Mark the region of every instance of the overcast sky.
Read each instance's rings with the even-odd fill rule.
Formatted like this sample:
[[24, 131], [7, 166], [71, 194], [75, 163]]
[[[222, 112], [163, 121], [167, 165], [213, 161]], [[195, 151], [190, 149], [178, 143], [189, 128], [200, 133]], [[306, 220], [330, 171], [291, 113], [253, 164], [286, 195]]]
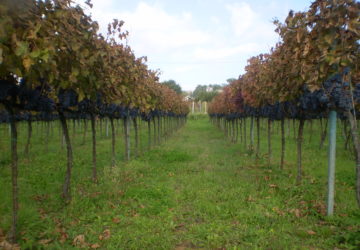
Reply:
[[276, 18], [283, 22], [290, 9], [297, 11], [304, 11], [311, 5], [311, 0], [245, 0], [241, 1], [227, 0], [146, 0], [139, 1], [135, 0], [93, 0], [94, 7], [90, 11], [94, 20], [99, 22], [101, 32], [106, 33], [107, 24], [115, 18], [125, 21], [124, 28], [130, 32], [128, 40], [137, 57], [148, 56], [148, 65], [150, 69], [161, 69], [160, 81], [172, 79], [181, 85], [183, 90], [194, 90], [198, 84], [218, 84], [225, 83], [227, 78], [236, 78], [244, 72], [244, 67], [249, 57], [269, 51], [279, 39], [274, 31], [275, 27], [271, 22]]

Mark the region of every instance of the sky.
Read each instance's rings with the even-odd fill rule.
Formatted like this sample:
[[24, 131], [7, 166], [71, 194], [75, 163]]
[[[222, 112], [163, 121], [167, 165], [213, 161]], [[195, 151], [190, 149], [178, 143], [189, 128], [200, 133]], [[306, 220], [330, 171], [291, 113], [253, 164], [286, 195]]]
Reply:
[[[106, 34], [107, 24], [116, 18], [125, 22], [123, 29], [129, 31], [128, 43], [137, 57], [147, 56], [149, 69], [160, 70], [160, 81], [173, 79], [181, 86], [183, 90], [190, 91], [195, 89], [197, 85], [220, 84], [225, 83], [228, 78], [236, 78], [243, 73], [248, 59], [259, 54], [268, 52], [280, 40], [275, 30], [272, 20], [277, 19], [283, 22], [290, 10], [299, 11], [307, 10], [311, 3], [309, 0], [186, 0], [92, 0], [93, 8], [88, 10], [92, 16], [99, 24], [101, 33]], [[75, 2], [84, 2], [80, 0]]]

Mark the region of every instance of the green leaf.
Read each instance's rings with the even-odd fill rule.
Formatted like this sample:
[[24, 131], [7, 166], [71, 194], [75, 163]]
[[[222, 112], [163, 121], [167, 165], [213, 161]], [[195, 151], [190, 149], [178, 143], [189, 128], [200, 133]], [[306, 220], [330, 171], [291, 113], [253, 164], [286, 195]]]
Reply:
[[30, 57], [34, 59], [38, 58], [41, 54], [41, 50], [34, 50], [36, 51], [32, 51], [30, 54]]
[[18, 56], [22, 56], [27, 54], [28, 52], [28, 43], [26, 42], [18, 42], [16, 43], [17, 47], [15, 51], [15, 54]]
[[47, 49], [43, 51], [42, 54], [41, 58], [44, 62], [48, 62], [50, 56], [49, 53], [49, 49], [48, 51]]

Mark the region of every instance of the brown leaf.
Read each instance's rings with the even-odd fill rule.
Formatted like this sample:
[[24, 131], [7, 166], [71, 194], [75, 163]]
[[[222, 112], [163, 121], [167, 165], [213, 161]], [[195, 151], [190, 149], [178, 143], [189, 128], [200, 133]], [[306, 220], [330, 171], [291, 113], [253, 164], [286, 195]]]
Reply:
[[38, 243], [42, 245], [46, 245], [45, 246], [49, 244], [52, 240], [53, 239], [41, 239], [43, 240], [39, 240]]
[[94, 249], [100, 248], [100, 244], [96, 243], [97, 244], [93, 244], [90, 246], [93, 250]]
[[5, 240], [1, 242], [0, 243], [0, 249], [5, 250], [20, 250], [20, 247], [16, 244], [12, 244], [8, 242]]
[[299, 209], [294, 209], [294, 212], [295, 216], [299, 218], [300, 216], [301, 218], [301, 213]]
[[100, 195], [102, 193], [100, 192], [93, 192], [95, 193], [91, 193], [90, 196], [92, 198], [94, 198]]
[[116, 224], [120, 223], [120, 218], [116, 217], [115, 216], [112, 220], [112, 222]]
[[61, 232], [60, 240], [59, 238], [60, 243], [65, 243], [65, 242], [68, 238], [68, 234], [64, 232]]
[[111, 234], [110, 230], [109, 229], [105, 229], [107, 230], [104, 230], [102, 234], [99, 235], [99, 240], [106, 240], [110, 238]]
[[113, 209], [116, 208], [116, 205], [111, 202], [109, 202], [109, 206]]
[[246, 200], [246, 201], [250, 202], [255, 201], [255, 200], [250, 194]]
[[30, 59], [32, 58], [26, 57], [23, 59], [23, 65], [26, 70], [29, 70], [33, 63], [34, 62]]
[[73, 240], [73, 245], [76, 246], [84, 247], [86, 244], [85, 240], [85, 236], [83, 235], [80, 235], [76, 236]]
[[310, 235], [316, 235], [316, 232], [315, 232], [311, 230], [310, 230], [306, 232]]
[[269, 184], [270, 189], [271, 188], [274, 188], [279, 187], [275, 184]]

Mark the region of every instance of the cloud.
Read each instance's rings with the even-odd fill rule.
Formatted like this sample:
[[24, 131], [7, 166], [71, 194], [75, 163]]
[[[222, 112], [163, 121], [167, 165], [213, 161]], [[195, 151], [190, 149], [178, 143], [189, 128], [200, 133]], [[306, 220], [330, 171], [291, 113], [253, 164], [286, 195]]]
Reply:
[[[160, 5], [163, 0], [147, 1], [149, 0], [129, 1], [124, 5], [118, 0], [93, 0], [94, 8], [88, 11], [99, 24], [101, 33], [107, 34], [107, 24], [115, 18], [125, 21], [124, 29], [129, 31], [128, 43], [135, 52], [137, 57], [147, 56], [149, 68], [154, 69], [160, 68], [162, 73], [161, 80], [173, 79], [180, 83], [185, 89], [195, 88], [194, 84], [200, 84], [221, 82], [230, 77], [236, 77], [246, 64], [246, 60], [251, 56], [266, 52], [278, 41], [277, 34], [273, 31], [275, 27], [271, 22], [267, 13], [274, 13], [278, 10], [277, 6], [267, 6], [263, 9], [255, 8], [250, 1], [241, 0], [231, 4], [226, 4], [227, 0], [213, 0], [217, 5], [208, 4], [209, 10], [214, 9], [208, 12], [199, 12], [199, 8], [190, 7], [197, 4], [195, 0], [189, 8], [176, 8], [183, 3], [175, 1], [171, 4]], [[196, 0], [203, 5], [203, 0]], [[83, 0], [74, 0], [78, 2], [83, 2]]]
[[191, 12], [185, 12], [178, 15], [169, 15], [160, 5], [150, 5], [144, 2], [139, 2], [134, 11], [118, 12], [109, 13], [109, 11], [106, 12], [99, 8], [96, 8], [93, 12], [94, 17], [96, 20], [100, 20], [100, 25], [106, 27], [106, 23], [110, 22], [114, 17], [125, 21], [124, 29], [129, 30], [129, 42], [132, 48], [138, 53], [142, 55], [148, 55], [150, 50], [153, 53], [164, 53], [164, 52], [188, 46], [204, 44], [210, 39], [210, 36], [206, 33], [195, 27]]
[[199, 67], [198, 65], [186, 65], [184, 66], [179, 66], [174, 68], [174, 72], [178, 73], [182, 73], [192, 71]]
[[253, 25], [256, 20], [256, 14], [251, 8], [249, 4], [243, 2], [241, 3], [237, 3], [229, 5], [226, 5], [227, 10], [230, 12], [231, 16], [231, 20], [235, 34], [238, 36], [242, 36], [249, 32]]
[[194, 55], [195, 58], [201, 60], [213, 60], [224, 59], [237, 56], [241, 54], [246, 54], [250, 53], [251, 54], [255, 53], [260, 50], [261, 50], [261, 46], [260, 46], [256, 43], [246, 43], [238, 46], [230, 47], [226, 47], [211, 49], [199, 48], [195, 50]]
[[260, 44], [266, 44], [270, 49], [270, 46], [274, 46], [277, 40], [278, 36], [274, 31], [275, 27], [271, 22], [271, 20], [264, 20], [258, 12], [254, 11], [248, 3], [243, 2], [226, 5], [226, 9], [229, 11], [231, 18], [232, 29], [236, 37], [242, 42], [255, 41]]

